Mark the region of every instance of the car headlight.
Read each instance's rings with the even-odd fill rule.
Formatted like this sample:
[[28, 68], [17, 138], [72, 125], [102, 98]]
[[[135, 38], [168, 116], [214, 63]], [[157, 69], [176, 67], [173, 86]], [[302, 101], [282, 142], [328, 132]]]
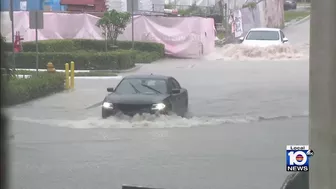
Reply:
[[161, 103], [156, 103], [158, 104], [153, 104], [152, 106], [152, 110], [162, 110], [167, 106], [165, 104]]
[[113, 104], [108, 102], [104, 102], [102, 106], [104, 107], [102, 108], [113, 109]]

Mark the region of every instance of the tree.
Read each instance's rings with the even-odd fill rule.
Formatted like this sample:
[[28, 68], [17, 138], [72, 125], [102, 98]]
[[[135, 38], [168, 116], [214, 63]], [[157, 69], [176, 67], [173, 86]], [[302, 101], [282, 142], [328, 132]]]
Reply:
[[113, 10], [104, 13], [103, 17], [98, 20], [96, 24], [96, 26], [100, 27], [102, 29], [102, 33], [107, 39], [112, 41], [112, 45], [113, 43], [115, 45], [119, 34], [122, 34], [126, 27], [131, 17], [130, 13], [126, 12], [119, 12], [113, 9]]

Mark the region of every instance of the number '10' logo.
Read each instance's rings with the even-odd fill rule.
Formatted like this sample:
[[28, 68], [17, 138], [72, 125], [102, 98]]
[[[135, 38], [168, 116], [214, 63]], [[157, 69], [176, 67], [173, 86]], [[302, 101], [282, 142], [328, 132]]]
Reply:
[[314, 154], [313, 150], [309, 149], [309, 146], [307, 145], [287, 145], [286, 150], [286, 170], [289, 172], [297, 172], [304, 171], [302, 172], [309, 171], [309, 163], [310, 157], [314, 155]]
[[302, 166], [307, 164], [308, 158], [307, 153], [304, 151], [291, 151], [288, 153], [289, 159], [289, 165], [293, 165]]

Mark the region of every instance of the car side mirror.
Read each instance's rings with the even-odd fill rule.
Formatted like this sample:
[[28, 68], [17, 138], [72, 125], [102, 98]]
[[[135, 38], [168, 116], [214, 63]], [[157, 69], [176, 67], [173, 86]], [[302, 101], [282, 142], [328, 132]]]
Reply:
[[180, 93], [180, 89], [172, 89], [172, 94], [179, 94]]
[[108, 89], [107, 87], [107, 92], [114, 92], [114, 88], [110, 87]]
[[244, 37], [240, 37], [239, 40], [242, 41], [244, 40]]
[[287, 43], [289, 41], [288, 38], [284, 37], [283, 40], [284, 43]]

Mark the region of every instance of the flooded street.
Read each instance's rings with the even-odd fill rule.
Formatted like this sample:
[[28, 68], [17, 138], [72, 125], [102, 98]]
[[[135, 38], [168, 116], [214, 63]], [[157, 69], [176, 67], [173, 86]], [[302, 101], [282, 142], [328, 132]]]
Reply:
[[99, 79], [76, 79], [75, 91], [62, 93], [11, 108], [9, 112], [12, 118], [12, 132], [15, 138], [11, 140], [13, 169], [12, 174], [13, 183], [12, 188], [19, 189], [90, 189], [94, 188], [105, 189], [120, 189], [122, 184], [130, 184], [170, 189], [262, 189], [279, 188], [287, 175], [285, 171], [285, 144], [306, 144], [308, 140], [308, 67], [309, 21], [283, 30], [291, 43], [282, 49], [275, 49], [263, 52], [254, 49], [254, 53], [237, 45], [220, 49], [208, 56], [198, 60], [166, 59], [153, 64], [144, 65], [136, 72], [146, 74], [161, 74], [174, 76], [189, 93], [189, 116], [185, 118], [174, 116], [163, 116], [159, 117], [147, 116], [102, 119], [99, 104], [107, 93], [106, 87], [115, 87], [121, 78]]

